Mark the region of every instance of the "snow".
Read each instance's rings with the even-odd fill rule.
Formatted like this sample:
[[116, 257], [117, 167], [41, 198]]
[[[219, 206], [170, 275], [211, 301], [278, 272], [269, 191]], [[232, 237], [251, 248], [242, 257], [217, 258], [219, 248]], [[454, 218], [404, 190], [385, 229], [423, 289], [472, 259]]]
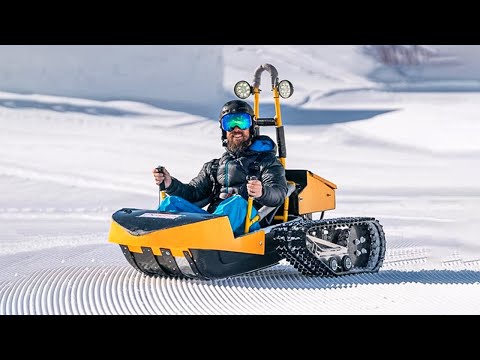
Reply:
[[[0, 46], [0, 228], [0, 314], [480, 314], [480, 248], [474, 229], [479, 220], [480, 198], [479, 174], [480, 162], [478, 107], [480, 100], [480, 67], [478, 61], [480, 46], [425, 45], [417, 62], [405, 62], [409, 46], [394, 51], [401, 64], [389, 65], [381, 62], [371, 47], [356, 45], [273, 45], [185, 46], [115, 46], [115, 52], [103, 45], [81, 49], [70, 45], [44, 48], [33, 46]], [[154, 209], [158, 203], [158, 192], [150, 170], [160, 164], [186, 183], [199, 172], [202, 164], [223, 152], [216, 118], [222, 104], [233, 97], [233, 85], [240, 80], [252, 82], [255, 69], [265, 62], [277, 67], [280, 79], [289, 79], [296, 89], [292, 98], [281, 101], [287, 144], [287, 168], [308, 169], [338, 185], [336, 209], [326, 213], [326, 217], [367, 216], [379, 219], [388, 238], [385, 262], [379, 273], [329, 279], [304, 277], [286, 263], [241, 277], [211, 281], [147, 278], [130, 267], [118, 246], [107, 242], [112, 212], [124, 207]], [[74, 77], [69, 85], [69, 67], [61, 65], [67, 53], [84, 74], [101, 74], [101, 89]], [[267, 116], [271, 106], [268, 75], [262, 77], [261, 115]], [[115, 76], [112, 59], [130, 72], [126, 82]], [[44, 79], [55, 67], [63, 70], [64, 77]], [[160, 93], [160, 79], [172, 85], [172, 93]], [[32, 58], [26, 71], [19, 65]], [[178, 55], [196, 53], [194, 59]], [[160, 67], [157, 58], [168, 59]]]
[[[203, 107], [210, 102], [219, 103], [223, 95], [222, 82], [223, 47], [217, 46], [147, 45], [0, 45], [0, 82], [2, 91], [31, 94], [54, 95], [82, 98], [93, 98], [99, 100], [126, 99], [152, 103], [159, 107], [169, 106], [178, 108]], [[206, 111], [216, 109], [207, 105]]]

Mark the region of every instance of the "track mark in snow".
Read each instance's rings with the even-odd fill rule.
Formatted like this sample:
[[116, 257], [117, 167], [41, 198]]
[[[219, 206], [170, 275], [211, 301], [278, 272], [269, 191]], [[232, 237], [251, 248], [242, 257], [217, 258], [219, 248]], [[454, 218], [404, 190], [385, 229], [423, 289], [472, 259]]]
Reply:
[[[402, 298], [414, 298], [428, 309], [429, 297], [437, 293], [432, 301], [436, 301], [443, 297], [450, 309], [461, 313], [478, 312], [478, 304], [470, 308], [460, 302], [461, 294], [452, 289], [446, 293], [440, 290], [445, 287], [462, 286], [462, 292], [469, 291], [475, 293], [480, 292], [478, 272], [441, 270], [431, 271], [409, 271], [384, 270], [376, 274], [363, 274], [338, 278], [312, 278], [303, 276], [283, 263], [274, 267], [239, 277], [212, 281], [186, 280], [171, 278], [150, 278], [127, 266], [66, 267], [41, 271], [0, 283], [0, 314], [87, 314], [91, 315], [130, 314], [299, 314], [342, 314], [375, 313], [378, 307], [395, 312], [401, 311]], [[415, 283], [419, 286], [410, 294], [404, 294], [409, 288], [402, 288], [404, 283]], [[426, 249], [403, 251], [404, 257], [408, 254], [422, 254]], [[359, 297], [368, 299], [359, 303]], [[376, 290], [372, 291], [373, 284]]]
[[424, 247], [413, 247], [411, 248], [387, 249], [385, 259], [383, 264], [383, 268], [405, 268], [411, 265], [423, 264], [427, 263], [430, 252], [428, 248]]
[[[88, 233], [80, 235], [62, 235], [58, 236], [48, 235], [36, 235], [24, 236], [21, 241], [2, 241], [1, 255], [10, 255], [27, 252], [43, 250], [58, 247], [66, 247], [65, 243], [71, 248], [84, 245], [93, 244], [103, 244], [107, 235], [102, 233]], [[46, 255], [41, 256], [47, 260], [48, 260], [50, 256]], [[23, 261], [21, 260], [16, 264], [21, 265]]]
[[426, 269], [441, 269], [464, 270], [470, 270], [480, 269], [480, 259], [474, 258], [467, 258], [468, 254], [461, 254], [455, 251], [451, 253], [446, 254], [445, 251], [446, 250], [426, 247], [407, 247], [409, 248], [387, 249], [385, 259], [383, 265], [383, 270], [388, 269], [408, 270], [414, 268], [418, 270], [422, 267]]

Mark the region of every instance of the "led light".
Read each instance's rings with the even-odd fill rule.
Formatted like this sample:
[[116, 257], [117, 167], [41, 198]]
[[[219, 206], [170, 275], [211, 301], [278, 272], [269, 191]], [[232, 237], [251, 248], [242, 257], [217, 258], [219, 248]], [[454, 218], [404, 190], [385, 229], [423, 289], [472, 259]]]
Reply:
[[252, 89], [250, 85], [247, 81], [241, 81], [237, 82], [234, 87], [234, 92], [237, 97], [241, 99], [245, 99], [249, 97], [252, 93]]
[[279, 94], [281, 97], [286, 99], [287, 98], [291, 97], [294, 91], [294, 90], [293, 86], [291, 82], [287, 80], [281, 80], [283, 81], [279, 82], [278, 87]]

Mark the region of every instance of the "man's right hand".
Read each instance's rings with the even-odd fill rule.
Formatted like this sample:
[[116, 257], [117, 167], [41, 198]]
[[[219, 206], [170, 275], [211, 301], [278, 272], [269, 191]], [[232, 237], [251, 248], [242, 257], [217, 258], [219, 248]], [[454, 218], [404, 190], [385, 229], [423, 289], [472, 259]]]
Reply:
[[166, 189], [167, 188], [171, 185], [172, 181], [171, 175], [169, 173], [164, 167], [162, 171], [163, 172], [159, 172], [158, 168], [154, 168], [152, 171], [155, 181], [155, 183], [159, 186], [163, 181]]

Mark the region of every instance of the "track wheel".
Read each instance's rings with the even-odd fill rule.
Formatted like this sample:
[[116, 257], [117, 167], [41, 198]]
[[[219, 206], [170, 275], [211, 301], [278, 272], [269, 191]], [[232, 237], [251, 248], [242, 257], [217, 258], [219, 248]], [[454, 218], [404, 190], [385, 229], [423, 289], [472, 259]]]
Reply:
[[328, 264], [331, 269], [333, 272], [337, 272], [337, 269], [338, 271], [340, 265], [338, 260], [336, 256], [332, 257], [328, 260]]
[[341, 261], [341, 265], [344, 270], [345, 271], [349, 271], [352, 269], [353, 265], [353, 263], [351, 259], [348, 255], [344, 255]]

